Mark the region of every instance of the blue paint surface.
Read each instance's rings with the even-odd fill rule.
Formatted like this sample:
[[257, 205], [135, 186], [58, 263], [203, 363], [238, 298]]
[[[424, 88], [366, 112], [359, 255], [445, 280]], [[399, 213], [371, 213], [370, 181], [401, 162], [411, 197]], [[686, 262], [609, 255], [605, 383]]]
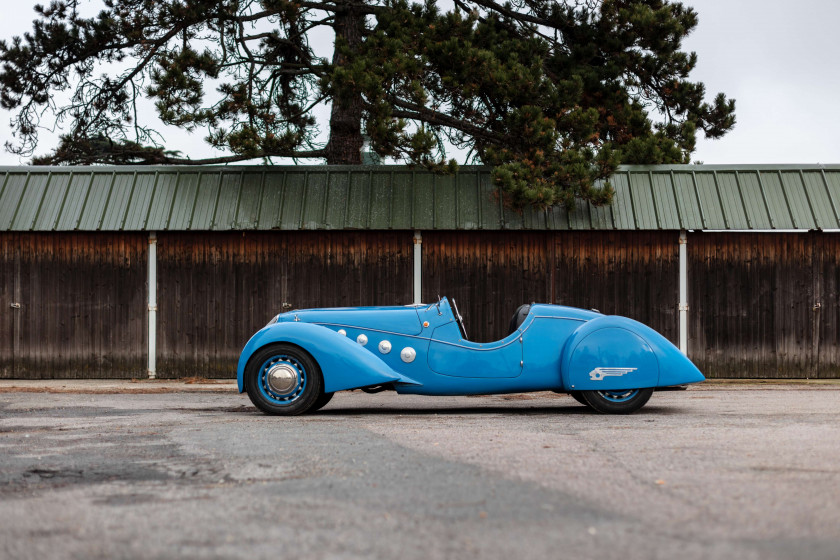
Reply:
[[[240, 393], [244, 390], [244, 371], [252, 354], [265, 346], [277, 343], [295, 344], [311, 354], [321, 369], [324, 379], [324, 390], [328, 392], [388, 384], [400, 393], [435, 395], [460, 395], [536, 391], [615, 390], [680, 385], [704, 381], [703, 374], [675, 346], [654, 330], [632, 319], [563, 306], [534, 304], [522, 325], [504, 339], [488, 343], [476, 343], [463, 339], [448, 300], [444, 298], [435, 304], [403, 307], [368, 307], [297, 310], [282, 314], [250, 339], [240, 355], [237, 374]], [[400, 357], [404, 349], [414, 350], [414, 360], [408, 363]]]

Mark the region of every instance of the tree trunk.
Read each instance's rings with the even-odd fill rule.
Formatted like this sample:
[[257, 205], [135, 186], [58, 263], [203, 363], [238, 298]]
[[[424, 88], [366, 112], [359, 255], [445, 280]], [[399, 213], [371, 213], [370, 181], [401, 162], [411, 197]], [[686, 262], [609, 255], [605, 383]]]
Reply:
[[[363, 140], [361, 131], [362, 109], [361, 93], [354, 91], [352, 93], [334, 97], [332, 105], [330, 121], [330, 137], [325, 149], [327, 164], [361, 164], [361, 151]], [[348, 63], [352, 54], [357, 51], [362, 39], [364, 24], [364, 15], [358, 13], [349, 5], [346, 11], [337, 13], [334, 25], [336, 35], [333, 64], [340, 66]], [[341, 38], [350, 47], [350, 56], [338, 51]]]

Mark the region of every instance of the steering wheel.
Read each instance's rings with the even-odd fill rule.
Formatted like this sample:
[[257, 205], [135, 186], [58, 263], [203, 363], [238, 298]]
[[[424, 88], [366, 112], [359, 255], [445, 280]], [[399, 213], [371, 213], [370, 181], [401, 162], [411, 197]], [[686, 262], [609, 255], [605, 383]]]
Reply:
[[458, 326], [464, 340], [468, 340], [468, 338], [463, 321], [463, 318], [459, 312], [457, 306], [457, 304], [453, 297], [452, 304], [453, 312]]

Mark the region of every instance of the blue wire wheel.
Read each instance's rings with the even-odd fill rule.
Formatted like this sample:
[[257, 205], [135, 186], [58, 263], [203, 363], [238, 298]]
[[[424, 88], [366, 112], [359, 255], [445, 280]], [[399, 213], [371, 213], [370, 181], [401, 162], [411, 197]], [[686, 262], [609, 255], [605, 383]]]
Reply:
[[309, 353], [298, 346], [286, 343], [276, 343], [263, 348], [255, 353], [245, 369], [245, 388], [252, 402], [265, 413], [287, 416], [301, 414], [311, 410], [317, 405], [323, 406], [326, 402], [323, 389], [323, 378], [319, 366]]
[[308, 376], [305, 368], [301, 362], [288, 355], [277, 355], [270, 358], [261, 365], [259, 372], [258, 388], [264, 397], [273, 404], [280, 405], [288, 405], [299, 399], [306, 387]]
[[609, 402], [618, 403], [628, 402], [632, 399], [639, 393], [639, 389], [626, 389], [623, 390], [597, 391], [597, 393]]
[[632, 389], [600, 390], [586, 390], [579, 393], [589, 407], [598, 412], [608, 414], [629, 414], [636, 411], [647, 403], [653, 393], [653, 388], [636, 388]]

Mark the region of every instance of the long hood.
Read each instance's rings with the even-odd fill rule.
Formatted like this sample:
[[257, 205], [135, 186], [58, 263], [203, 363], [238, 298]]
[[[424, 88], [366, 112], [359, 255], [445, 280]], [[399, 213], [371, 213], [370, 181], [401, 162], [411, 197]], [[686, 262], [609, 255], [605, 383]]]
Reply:
[[415, 306], [386, 306], [376, 307], [323, 308], [296, 310], [281, 314], [277, 317], [277, 322], [303, 322], [340, 327], [358, 328], [414, 335], [420, 334], [422, 330], [421, 322]]

